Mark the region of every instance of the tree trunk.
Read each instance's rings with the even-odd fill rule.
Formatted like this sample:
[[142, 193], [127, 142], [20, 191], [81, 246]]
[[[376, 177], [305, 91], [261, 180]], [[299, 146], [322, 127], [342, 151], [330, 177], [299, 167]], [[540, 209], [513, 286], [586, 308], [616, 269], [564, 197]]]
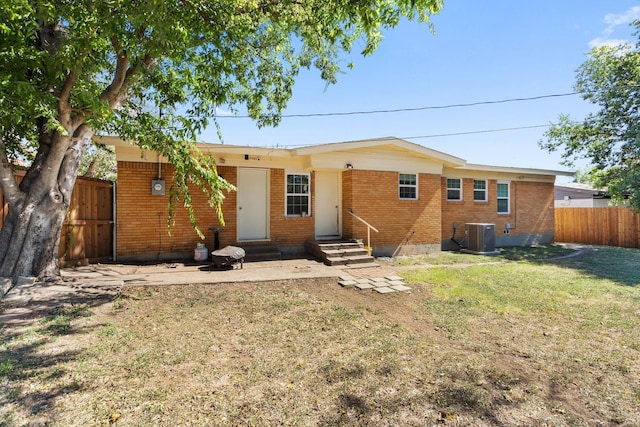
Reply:
[[60, 274], [58, 259], [58, 250], [62, 226], [68, 210], [77, 172], [87, 136], [83, 131], [80, 136], [64, 137], [54, 133], [41, 136], [40, 146], [43, 147], [19, 187], [18, 197], [8, 198], [8, 214], [0, 234], [0, 277], [10, 277], [15, 283], [19, 277], [32, 276], [41, 281], [50, 282], [59, 280]]

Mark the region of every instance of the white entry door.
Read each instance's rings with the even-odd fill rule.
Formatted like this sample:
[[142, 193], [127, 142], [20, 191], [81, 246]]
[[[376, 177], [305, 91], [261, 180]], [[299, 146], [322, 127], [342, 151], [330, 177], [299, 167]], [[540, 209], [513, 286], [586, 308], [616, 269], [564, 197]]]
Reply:
[[337, 172], [321, 172], [315, 171], [315, 230], [316, 238], [321, 239], [340, 238], [340, 174]]
[[238, 168], [238, 174], [237, 197], [237, 220], [238, 228], [237, 233], [239, 241], [260, 240], [267, 240], [269, 236], [268, 233], [268, 169], [244, 168]]

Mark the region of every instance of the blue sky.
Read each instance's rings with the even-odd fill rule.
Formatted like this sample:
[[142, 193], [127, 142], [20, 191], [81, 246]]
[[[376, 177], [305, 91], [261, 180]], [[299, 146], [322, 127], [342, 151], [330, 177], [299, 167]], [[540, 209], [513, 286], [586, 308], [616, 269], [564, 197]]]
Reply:
[[[431, 18], [437, 34], [432, 35], [426, 25], [407, 22], [388, 32], [379, 48], [372, 56], [364, 58], [355, 53], [345, 58], [344, 63], [355, 62], [355, 68], [339, 76], [338, 83], [327, 88], [315, 70], [301, 72], [284, 115], [400, 109], [450, 105], [568, 93], [573, 92], [576, 71], [593, 45], [634, 40], [629, 22], [640, 17], [638, 1], [554, 0], [495, 0], [490, 2], [445, 0], [443, 12]], [[407, 112], [330, 117], [284, 118], [278, 127], [258, 129], [250, 119], [219, 117], [225, 144], [291, 147], [394, 136], [460, 157], [471, 163], [566, 170], [560, 163], [560, 153], [549, 154], [537, 146], [546, 128], [540, 128], [450, 136], [436, 135], [544, 125], [554, 122], [562, 112], [579, 120], [593, 108], [577, 95], [531, 101]], [[220, 142], [213, 127], [201, 134], [202, 141], [215, 143]]]

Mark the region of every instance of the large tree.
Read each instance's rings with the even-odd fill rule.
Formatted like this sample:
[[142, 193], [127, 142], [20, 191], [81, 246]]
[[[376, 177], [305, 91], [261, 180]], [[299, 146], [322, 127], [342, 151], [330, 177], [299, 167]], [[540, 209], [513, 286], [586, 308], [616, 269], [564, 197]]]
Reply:
[[[590, 163], [589, 178], [595, 185], [608, 188], [608, 192], [617, 200], [628, 197], [629, 205], [640, 211], [640, 41], [635, 45], [602, 46], [592, 49], [587, 59], [577, 71], [575, 88], [582, 96], [586, 100], [597, 106], [596, 111], [588, 115], [582, 121], [574, 121], [569, 115], [562, 115], [557, 123], [546, 132], [546, 140], [541, 141], [541, 146], [551, 151], [563, 149], [563, 156], [567, 165], [578, 159], [587, 159]], [[633, 23], [637, 30], [636, 36], [640, 36], [640, 20]]]
[[[218, 176], [212, 159], [197, 153], [192, 142], [215, 116], [216, 107], [245, 108], [258, 125], [277, 125], [280, 114], [291, 95], [294, 79], [301, 68], [317, 68], [323, 80], [333, 84], [340, 69], [340, 54], [360, 45], [365, 56], [375, 51], [384, 29], [394, 27], [404, 18], [429, 23], [430, 15], [441, 11], [441, 0], [80, 0], [8, 0], [0, 10], [0, 184], [9, 208], [0, 236], [0, 277], [36, 276], [43, 280], [59, 278], [57, 252], [61, 226], [66, 214], [81, 159], [94, 133], [114, 133], [164, 155], [177, 170], [171, 189], [172, 200], [180, 199], [190, 208], [189, 182], [195, 184], [208, 194], [212, 207], [220, 209], [224, 190], [231, 186]], [[16, 183], [11, 164], [29, 147], [37, 153], [21, 184]], [[156, 114], [161, 106], [164, 114]]]

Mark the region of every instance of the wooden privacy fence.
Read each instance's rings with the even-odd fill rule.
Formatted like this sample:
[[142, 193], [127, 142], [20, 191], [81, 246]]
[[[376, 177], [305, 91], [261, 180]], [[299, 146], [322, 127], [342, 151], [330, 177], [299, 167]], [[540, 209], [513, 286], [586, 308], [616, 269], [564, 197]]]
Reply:
[[[89, 178], [77, 177], [68, 214], [62, 229], [59, 250], [60, 265], [67, 265], [86, 264], [92, 262], [102, 262], [112, 260], [113, 248], [113, 182]], [[2, 208], [2, 215], [0, 215], [0, 228], [2, 227], [8, 207], [0, 189], [0, 200]], [[17, 171], [16, 176], [19, 182], [24, 175], [24, 171]]]
[[555, 242], [579, 243], [636, 248], [640, 248], [640, 216], [628, 208], [620, 207], [605, 207], [601, 208], [555, 208]]

